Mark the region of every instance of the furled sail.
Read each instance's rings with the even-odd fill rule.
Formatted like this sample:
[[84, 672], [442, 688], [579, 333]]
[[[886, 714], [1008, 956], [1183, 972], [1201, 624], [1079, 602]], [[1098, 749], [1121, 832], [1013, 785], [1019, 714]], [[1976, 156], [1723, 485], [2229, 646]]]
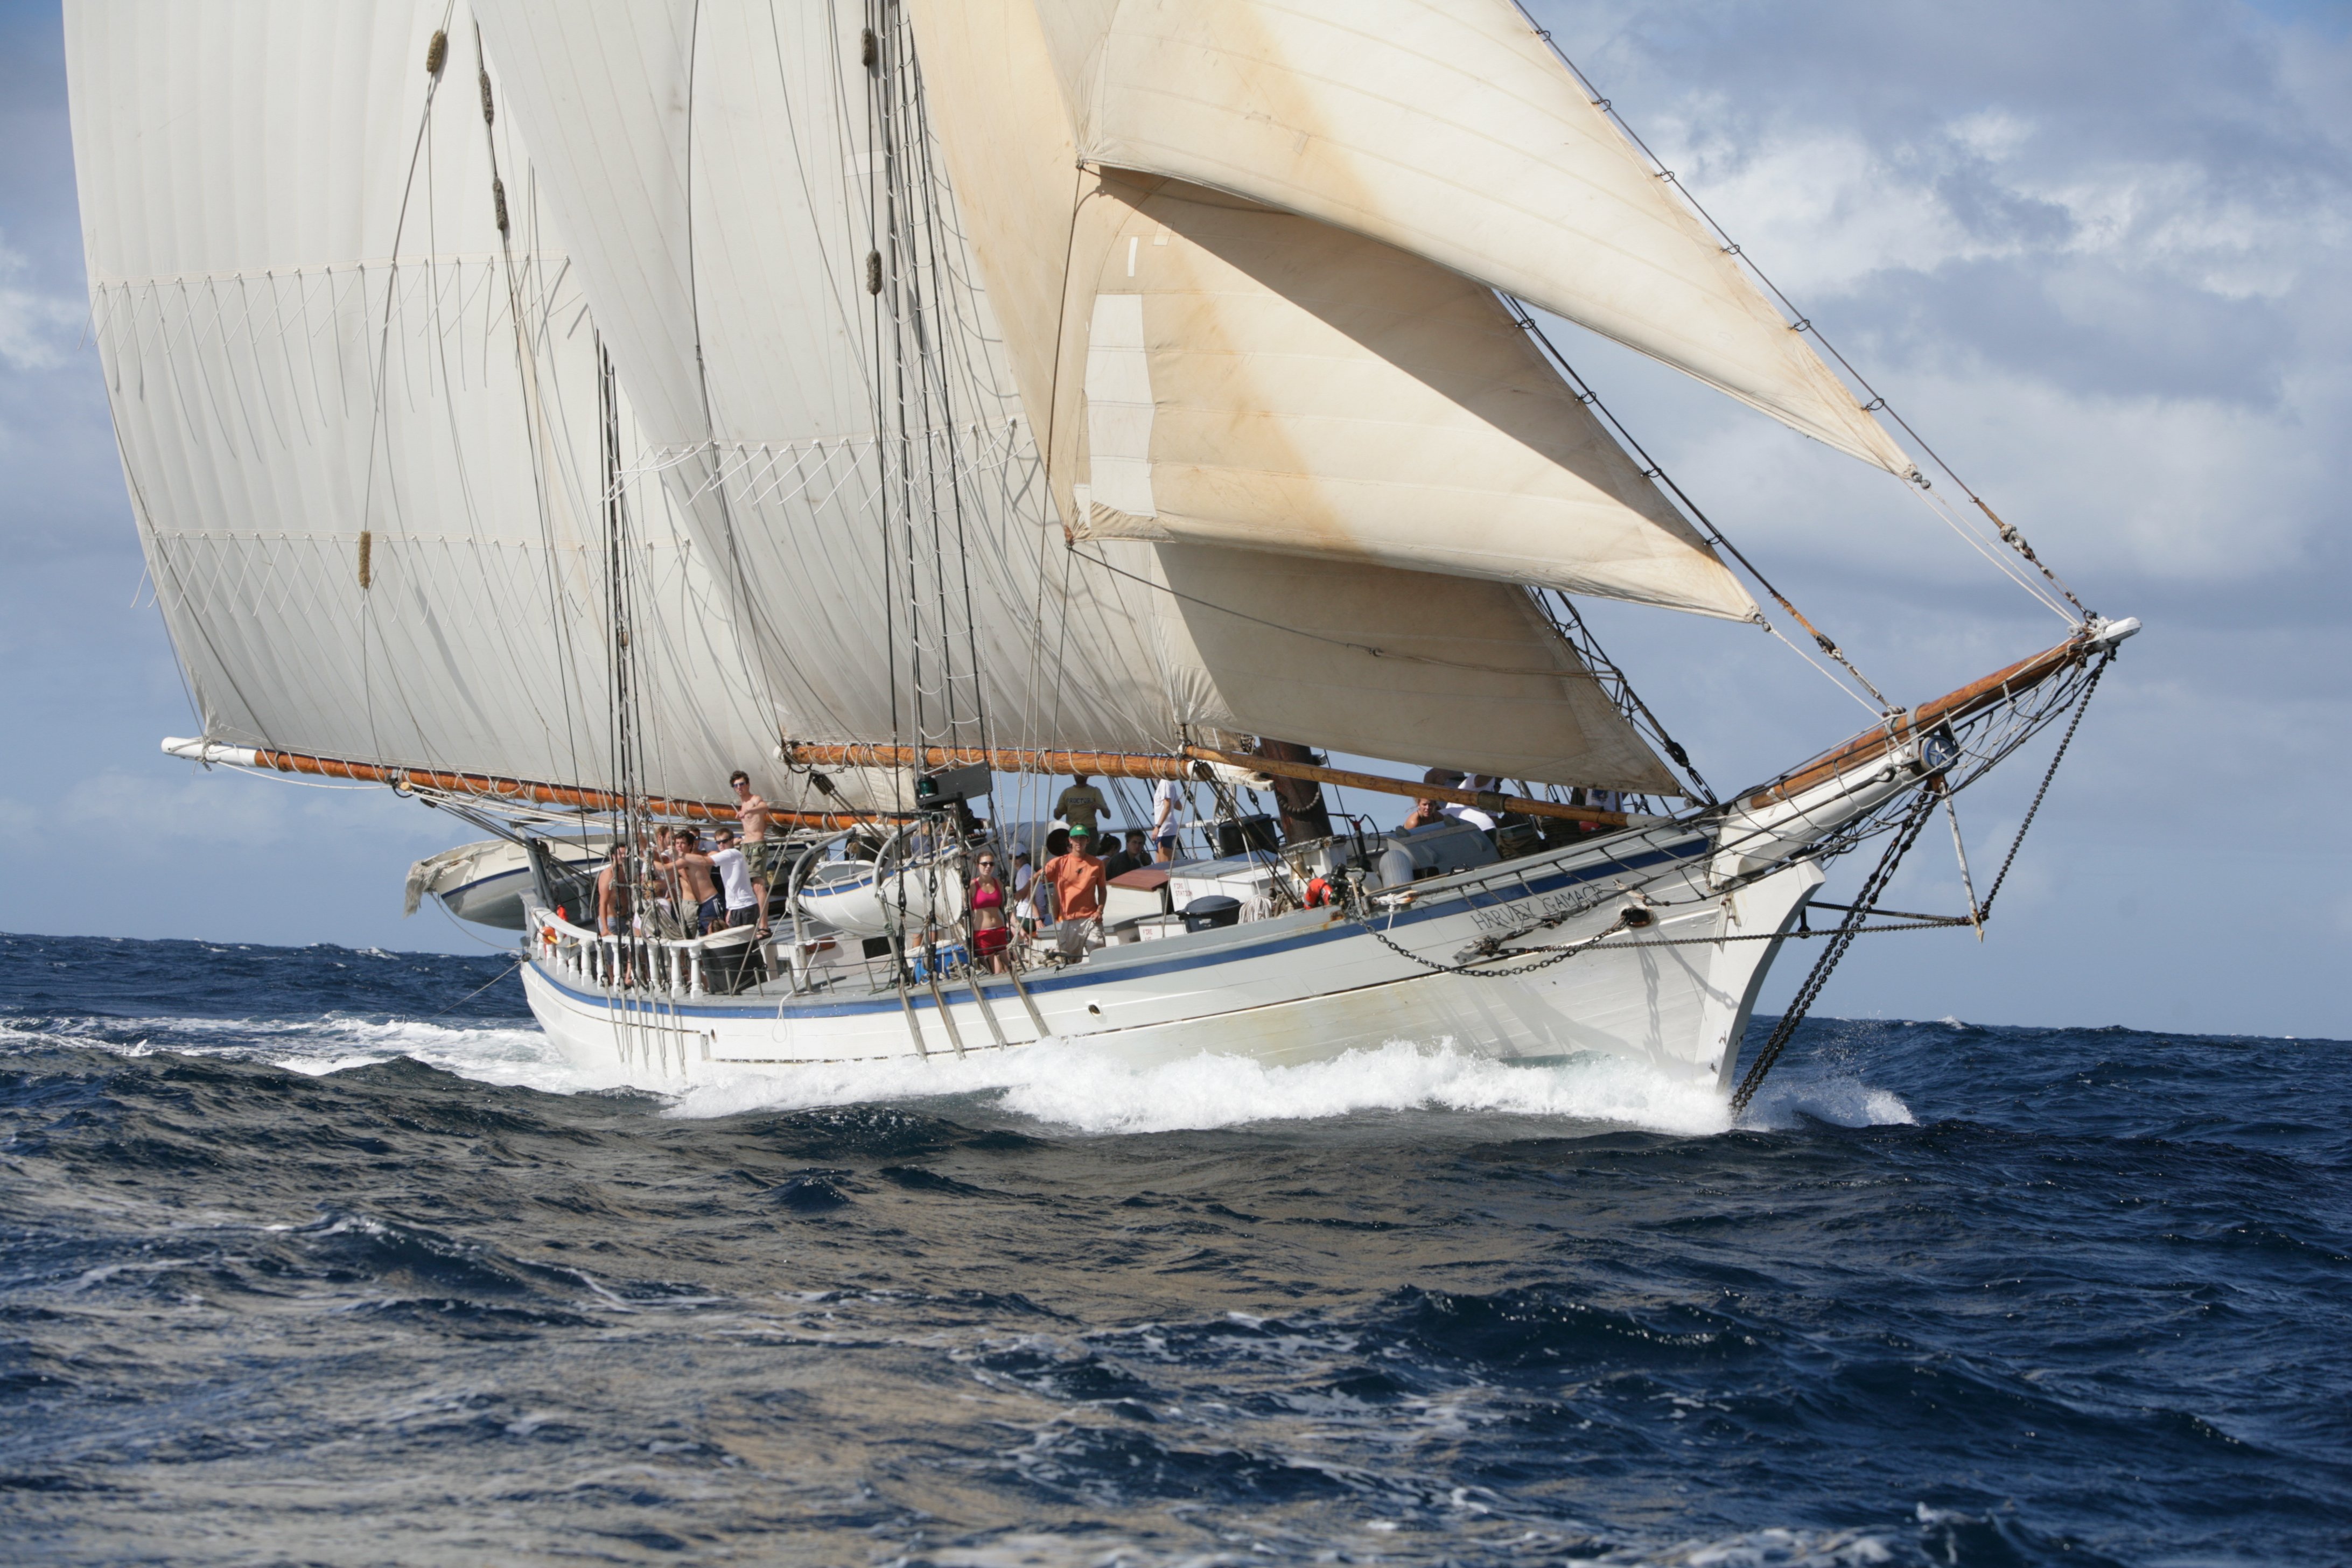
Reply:
[[[211, 739], [403, 767], [439, 767], [605, 788], [624, 782], [611, 731], [613, 552], [604, 518], [606, 414], [624, 447], [636, 441], [625, 398], [604, 402], [595, 328], [561, 241], [533, 196], [530, 160], [508, 120], [490, 121], [465, 5], [381, 0], [324, 7], [289, 0], [217, 7], [83, 0], [66, 8], [71, 110], [96, 337], [131, 498], [157, 595]], [[773, 746], [767, 700], [742, 667], [717, 582], [665, 507], [637, 507], [625, 545], [649, 788], [706, 797]], [[426, 70], [429, 40], [446, 26], [437, 75]]]
[[[547, 0], [477, 0], [484, 37], [655, 449], [657, 466], [709, 557], [724, 564], [747, 657], [778, 696], [778, 723], [796, 739], [1164, 750], [1191, 728], [1273, 732], [1328, 748], [1465, 765], [1516, 760], [1516, 776], [1580, 784], [1666, 777], [1519, 589], [1370, 564], [1333, 570], [1321, 608], [1267, 602], [1269, 555], [1213, 546], [1064, 538], [1039, 451], [1056, 439], [1051, 348], [1063, 275], [1025, 272], [1036, 240], [1005, 241], [1041, 210], [1053, 234], [1068, 235], [1070, 174], [976, 139], [887, 26], [868, 64], [858, 14], [743, 0], [642, 0], [583, 9]], [[1010, 184], [973, 179], [971, 162], [993, 155], [1021, 166]], [[1289, 688], [1312, 659], [1320, 699], [1308, 704]]]
[[1167, 175], [1232, 192], [1393, 245], [1561, 315], [1672, 365], [1823, 442], [1898, 475], [1911, 470], [1908, 458], [1570, 76], [1508, 0], [1034, 0], [1076, 125], [1078, 153], [1102, 165]]

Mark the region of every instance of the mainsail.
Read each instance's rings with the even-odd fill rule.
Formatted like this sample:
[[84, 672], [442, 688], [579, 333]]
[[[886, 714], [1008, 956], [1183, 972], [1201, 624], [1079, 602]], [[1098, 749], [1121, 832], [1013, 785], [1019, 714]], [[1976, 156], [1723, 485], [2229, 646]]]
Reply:
[[[1065, 536], [1042, 457], [1059, 439], [1049, 343], [1061, 312], [1059, 268], [1042, 314], [1024, 268], [1046, 236], [1068, 237], [1072, 205], [1029, 178], [1055, 172], [998, 144], [931, 81], [951, 47], [924, 53], [889, 18], [870, 46], [855, 13], [730, 0], [656, 0], [583, 10], [542, 0], [481, 0], [483, 33], [632, 394], [694, 535], [732, 574], [739, 634], [781, 697], [781, 721], [797, 740], [969, 742], [985, 726], [1003, 745], [1160, 751], [1192, 728], [1266, 732], [1352, 752], [1552, 780], [1667, 789], [1667, 775], [1517, 585], [1398, 569], [1376, 553], [1286, 576], [1259, 548]], [[1475, 509], [1460, 497], [1435, 497], [1422, 532], [1441, 541]], [[1707, 609], [1744, 615], [1745, 598], [1723, 577]], [[1638, 524], [1721, 574], [1702, 552], [1612, 501]], [[988, 183], [971, 170], [992, 156], [1023, 173]], [[1296, 672], [1313, 667], [1317, 700], [1302, 701]]]
[[[151, 577], [211, 740], [407, 767], [442, 766], [601, 786], [621, 776], [607, 714], [613, 658], [604, 422], [636, 445], [625, 395], [604, 399], [596, 326], [510, 123], [484, 113], [496, 101], [461, 6], [392, 4], [323, 7], [289, 1], [217, 8], [161, 4], [73, 5], [66, 15], [71, 108], [97, 344]], [[765, 757], [774, 740], [768, 702], [737, 655], [724, 596], [688, 538], [657, 504], [639, 510], [626, 563], [642, 602], [635, 648], [652, 790], [708, 795], [739, 759]], [[425, 63], [446, 17], [437, 73]]]

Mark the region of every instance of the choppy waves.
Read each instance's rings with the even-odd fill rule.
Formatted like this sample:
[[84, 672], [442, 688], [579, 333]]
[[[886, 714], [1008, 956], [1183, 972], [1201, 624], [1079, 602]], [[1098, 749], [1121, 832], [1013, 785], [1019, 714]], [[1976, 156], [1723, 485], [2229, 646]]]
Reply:
[[1434, 1041], [1284, 1069], [1213, 1057], [1116, 1068], [1075, 1047], [645, 1095], [582, 1078], [544, 1047], [493, 961], [242, 949], [0, 939], [0, 1470], [17, 1554], [58, 1563], [607, 1561], [1084, 1564], [1295, 1563], [1921, 1565], [2335, 1561], [2352, 1529], [2352, 1312], [2341, 1286], [2352, 1259], [2352, 1053], [2336, 1044], [1819, 1020], [1748, 1119], [1605, 1059], [1511, 1068]]

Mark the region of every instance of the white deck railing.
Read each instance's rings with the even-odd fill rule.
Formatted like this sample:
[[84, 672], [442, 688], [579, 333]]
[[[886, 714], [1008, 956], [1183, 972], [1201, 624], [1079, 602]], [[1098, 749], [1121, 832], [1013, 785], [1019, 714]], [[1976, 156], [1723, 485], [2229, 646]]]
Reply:
[[759, 949], [774, 973], [773, 939], [763, 940], [754, 927], [734, 927], [700, 938], [668, 939], [640, 935], [605, 935], [577, 926], [544, 909], [532, 910], [530, 928], [533, 958], [560, 973], [599, 988], [636, 990], [674, 996], [709, 995], [710, 960], [724, 953], [747, 958], [751, 949]]

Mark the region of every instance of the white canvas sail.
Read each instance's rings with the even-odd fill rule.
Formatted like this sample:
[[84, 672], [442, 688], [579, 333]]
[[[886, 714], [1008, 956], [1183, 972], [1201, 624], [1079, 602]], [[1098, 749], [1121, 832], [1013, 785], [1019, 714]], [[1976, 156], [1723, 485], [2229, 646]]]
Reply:
[[[976, 126], [951, 121], [936, 89], [896, 156], [933, 160], [921, 189], [940, 217], [910, 239], [876, 226], [892, 173], [874, 137], [873, 80], [862, 60], [862, 15], [718, 0], [574, 8], [542, 0], [482, 0], [483, 32], [601, 320], [651, 324], [635, 339], [615, 328], [614, 351], [698, 539], [732, 576], [741, 639], [779, 697], [780, 725], [798, 740], [974, 742], [984, 719], [993, 744], [1159, 751], [1194, 727], [1268, 732], [1366, 754], [1410, 729], [1448, 756], [1491, 752], [1490, 714], [1459, 697], [1497, 668], [1542, 685], [1549, 704], [1522, 703], [1512, 753], [1542, 762], [1519, 776], [1574, 782], [1642, 747], [1514, 586], [1490, 583], [1466, 612], [1511, 647], [1397, 659], [1385, 641], [1419, 638], [1428, 576], [1373, 567], [1352, 575], [1353, 636], [1323, 642], [1327, 701], [1300, 724], [1288, 691], [1302, 635], [1290, 625], [1227, 615], [1222, 635], [1200, 639], [1151, 545], [1110, 539], [1074, 552], [1059, 526], [1038, 454], [1052, 421], [1051, 363], [1036, 368], [1037, 314], [1010, 273], [1035, 247], [1001, 243], [1025, 220], [1024, 193], [971, 176], [971, 160], [992, 154]], [[912, 393], [881, 376], [877, 333], [929, 334], [938, 384]], [[896, 489], [907, 482], [959, 510], [917, 518]], [[888, 248], [887, 289], [866, 293], [867, 256]], [[926, 301], [921, 321], [892, 320], [915, 281]], [[1019, 319], [999, 340], [1001, 297]], [[1015, 157], [1024, 180], [1054, 173]]]
[[1093, 277], [1074, 276], [1060, 386], [1085, 406], [1061, 424], [1088, 490], [1071, 513], [1079, 534], [1226, 543], [1513, 582], [1739, 619], [1757, 613], [1748, 595], [1558, 375], [1493, 293], [1415, 257], [1326, 225], [1171, 181], [1145, 190], [1112, 175], [1081, 207], [1079, 257]]
[[[1341, 229], [1180, 182], [1079, 170], [1070, 126], [1050, 111], [1057, 98], [1041, 34], [1026, 1], [926, 0], [914, 10], [929, 47], [924, 78], [968, 206], [978, 211], [984, 264], [1024, 299], [1006, 331], [1017, 350], [1029, 333], [1032, 396], [1052, 395], [1055, 495], [1077, 534], [1231, 544], [1521, 583], [1745, 619], [1756, 612], [1748, 595], [1563, 383], [1492, 292], [1413, 255]], [[1056, 304], [1038, 283], [1066, 279]]]
[[[533, 197], [530, 160], [508, 121], [486, 126], [466, 9], [394, 0], [323, 7], [292, 1], [206, 7], [121, 1], [67, 7], [68, 69], [94, 324], [126, 473], [157, 595], [213, 740], [394, 765], [442, 767], [605, 788], [619, 781], [608, 722], [611, 658], [597, 332], [558, 235]], [[689, 796], [721, 795], [727, 772], [773, 746], [766, 702], [740, 659], [716, 582], [663, 508], [638, 508], [631, 566], [650, 788]], [[446, 23], [450, 33], [437, 89], [425, 68], [429, 37]]]
[[1681, 370], [1820, 440], [1899, 475], [1911, 460], [1743, 273], [1733, 257], [1581, 90], [1508, 0], [1034, 0], [1076, 128], [1077, 153], [1102, 165], [1165, 174], [1245, 195], [1398, 247], [1558, 313]]

